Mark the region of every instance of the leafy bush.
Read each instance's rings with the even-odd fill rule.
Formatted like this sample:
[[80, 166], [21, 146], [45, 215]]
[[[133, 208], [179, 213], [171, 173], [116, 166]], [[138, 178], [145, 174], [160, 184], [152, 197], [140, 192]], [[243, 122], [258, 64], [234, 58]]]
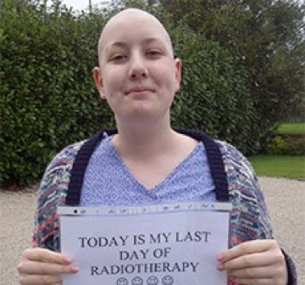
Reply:
[[60, 18], [54, 13], [45, 15], [42, 11], [34, 7], [18, 10], [13, 6], [6, 6], [0, 13], [0, 29], [1, 33], [0, 54], [0, 112], [1, 116], [0, 151], [0, 182], [27, 183], [40, 176], [53, 155], [66, 145], [92, 135], [102, 126], [109, 126], [112, 122], [111, 113], [106, 104], [101, 104], [94, 87], [92, 76], [92, 69], [96, 62], [96, 43], [104, 18], [90, 17], [83, 15], [77, 18], [70, 12], [63, 10]]
[[211, 136], [226, 140], [234, 144], [244, 152], [252, 154], [255, 150], [255, 146], [251, 137], [255, 132], [256, 118], [253, 99], [251, 96], [247, 82], [247, 72], [239, 66], [236, 60], [229, 51], [222, 47], [217, 42], [209, 41], [204, 41], [200, 35], [193, 32], [185, 25], [181, 25], [172, 30], [171, 36], [173, 40], [176, 55], [182, 59], [183, 72], [182, 79], [182, 87], [180, 93], [176, 95], [173, 108], [173, 124], [177, 126], [183, 126], [205, 130]]
[[275, 136], [271, 141], [269, 144], [268, 149], [268, 154], [277, 155], [283, 154], [287, 154], [288, 148], [288, 143], [280, 136]]
[[286, 137], [286, 139], [284, 136], [276, 135], [271, 141], [268, 146], [267, 153], [273, 155], [305, 155], [305, 139], [290, 139]]

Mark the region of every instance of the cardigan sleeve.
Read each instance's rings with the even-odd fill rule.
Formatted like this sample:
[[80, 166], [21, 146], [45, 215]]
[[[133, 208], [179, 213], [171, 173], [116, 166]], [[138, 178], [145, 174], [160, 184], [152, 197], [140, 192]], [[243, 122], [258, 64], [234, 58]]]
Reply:
[[57, 213], [57, 207], [64, 204], [71, 175], [72, 166], [77, 153], [83, 142], [81, 142], [69, 146], [64, 149], [58, 154], [56, 155], [48, 166], [39, 185], [37, 204], [34, 221], [34, 228], [32, 236], [32, 242], [35, 247], [40, 247], [49, 249], [55, 251], [59, 251], [60, 247], [59, 242], [59, 221]]
[[[220, 142], [220, 148], [223, 154], [229, 185], [231, 181], [237, 180], [238, 182], [233, 184], [234, 186], [239, 185], [242, 192], [251, 190], [249, 191], [253, 194], [250, 199], [254, 199], [258, 214], [258, 226], [257, 239], [269, 239], [273, 238], [273, 233], [271, 223], [266, 204], [263, 192], [262, 192], [256, 175], [254, 170], [249, 161], [245, 158], [243, 154], [234, 147], [226, 143]], [[291, 258], [287, 253], [282, 250], [285, 260], [288, 272], [288, 285], [297, 285], [297, 274], [296, 269], [294, 263]]]
[[[260, 223], [258, 239], [266, 239], [273, 238], [273, 232], [269, 215], [263, 192], [261, 190], [257, 177], [253, 168], [249, 161], [239, 152], [239, 159], [243, 162], [245, 169], [249, 174], [249, 177], [254, 190], [257, 200], [257, 205], [259, 209], [259, 225]], [[288, 273], [288, 281], [287, 285], [297, 285], [297, 273], [296, 268], [293, 261], [289, 255], [282, 249], [282, 252], [285, 258], [286, 265]]]
[[[225, 142], [219, 142], [221, 153], [222, 151], [223, 158], [229, 186], [229, 194], [232, 202], [238, 204], [234, 206], [240, 211], [240, 216], [245, 216], [246, 222], [245, 228], [250, 226], [251, 232], [251, 237], [246, 235], [245, 234], [245, 239], [264, 239], [273, 238], [273, 231], [263, 192], [262, 192], [256, 175], [250, 163], [247, 159], [241, 152], [231, 145]], [[250, 215], [251, 219], [248, 219]]]
[[273, 238], [273, 231], [270, 218], [265, 200], [265, 198], [260, 186], [259, 183], [258, 179], [252, 166], [248, 160], [242, 155], [242, 159], [244, 164], [245, 169], [248, 173], [249, 177], [249, 182], [252, 188], [257, 201], [257, 206], [259, 210], [259, 224], [258, 239], [268, 239]]

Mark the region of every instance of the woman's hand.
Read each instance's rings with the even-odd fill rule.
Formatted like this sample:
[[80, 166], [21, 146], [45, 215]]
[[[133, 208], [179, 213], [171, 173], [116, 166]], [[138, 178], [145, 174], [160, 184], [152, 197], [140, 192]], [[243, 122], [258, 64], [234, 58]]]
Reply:
[[21, 261], [17, 267], [19, 273], [20, 279], [20, 284], [25, 285], [44, 285], [48, 284], [57, 285], [62, 285], [62, 279], [61, 275], [69, 273], [78, 273], [78, 268], [71, 265], [71, 259], [65, 255], [51, 251], [46, 249], [38, 248], [32, 248], [24, 251], [21, 258]]
[[242, 243], [231, 249], [218, 255], [217, 257], [218, 261], [218, 270], [223, 271], [227, 271], [229, 276], [233, 277], [236, 282], [249, 285], [286, 285], [288, 281], [288, 275], [284, 256], [278, 244], [275, 240], [256, 240]]

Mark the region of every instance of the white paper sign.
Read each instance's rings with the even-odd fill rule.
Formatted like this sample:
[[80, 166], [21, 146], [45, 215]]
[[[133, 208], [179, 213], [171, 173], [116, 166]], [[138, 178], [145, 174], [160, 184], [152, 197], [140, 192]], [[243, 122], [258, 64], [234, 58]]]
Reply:
[[59, 208], [61, 235], [61, 252], [73, 257], [73, 261], [80, 269], [79, 273], [64, 276], [63, 285], [184, 285], [188, 284], [195, 285], [227, 285], [227, 278], [226, 274], [217, 270], [216, 255], [228, 248], [228, 243], [230, 212], [230, 205], [222, 203], [201, 203], [197, 202], [143, 207], [109, 208], [99, 208], [63, 207]]

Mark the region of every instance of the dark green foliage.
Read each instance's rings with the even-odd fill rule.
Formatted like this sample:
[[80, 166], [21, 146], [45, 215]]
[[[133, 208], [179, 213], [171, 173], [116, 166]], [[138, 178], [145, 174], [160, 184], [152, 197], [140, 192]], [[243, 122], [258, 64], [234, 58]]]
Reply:
[[68, 144], [85, 138], [93, 134], [102, 126], [109, 126], [112, 122], [111, 113], [104, 103], [100, 102], [98, 95], [95, 91], [92, 75], [92, 69], [96, 62], [96, 41], [103, 23], [103, 18], [83, 16], [75, 17], [68, 11], [62, 10], [60, 18], [53, 13], [46, 15], [35, 7], [25, 7], [19, 11], [7, 5], [0, 13], [0, 29], [1, 33], [0, 54], [0, 112], [1, 116], [0, 151], [0, 181], [26, 183], [38, 177], [55, 153]]
[[173, 28], [181, 23], [185, 23], [196, 33], [200, 35], [205, 39], [217, 42], [223, 47], [231, 52], [232, 56], [238, 61], [241, 69], [246, 69], [251, 96], [256, 101], [254, 105], [259, 122], [259, 128], [254, 139], [260, 141], [265, 138], [270, 128], [280, 121], [285, 121], [297, 114], [304, 114], [305, 82], [305, 43], [304, 38], [305, 24], [304, 20], [305, 14], [305, 6], [303, 1], [291, 0], [221, 0], [217, 1], [211, 0], [159, 0], [164, 12], [164, 18]]
[[181, 25], [171, 31], [176, 55], [182, 58], [183, 70], [183, 77], [181, 92], [176, 97], [172, 114], [174, 125], [205, 130], [209, 134], [214, 137], [226, 140], [236, 145], [243, 151], [248, 153], [253, 151], [253, 141], [248, 139], [254, 131], [253, 128], [256, 122], [256, 118], [253, 99], [251, 95], [247, 81], [248, 79], [247, 71], [238, 67], [238, 62], [228, 50], [222, 47], [216, 42], [203, 40], [201, 36], [193, 32], [186, 25]]
[[296, 137], [292, 135], [291, 136], [287, 135], [276, 135], [270, 142], [268, 146], [267, 153], [271, 155], [296, 155], [298, 156], [305, 155], [305, 136], [302, 136]]

